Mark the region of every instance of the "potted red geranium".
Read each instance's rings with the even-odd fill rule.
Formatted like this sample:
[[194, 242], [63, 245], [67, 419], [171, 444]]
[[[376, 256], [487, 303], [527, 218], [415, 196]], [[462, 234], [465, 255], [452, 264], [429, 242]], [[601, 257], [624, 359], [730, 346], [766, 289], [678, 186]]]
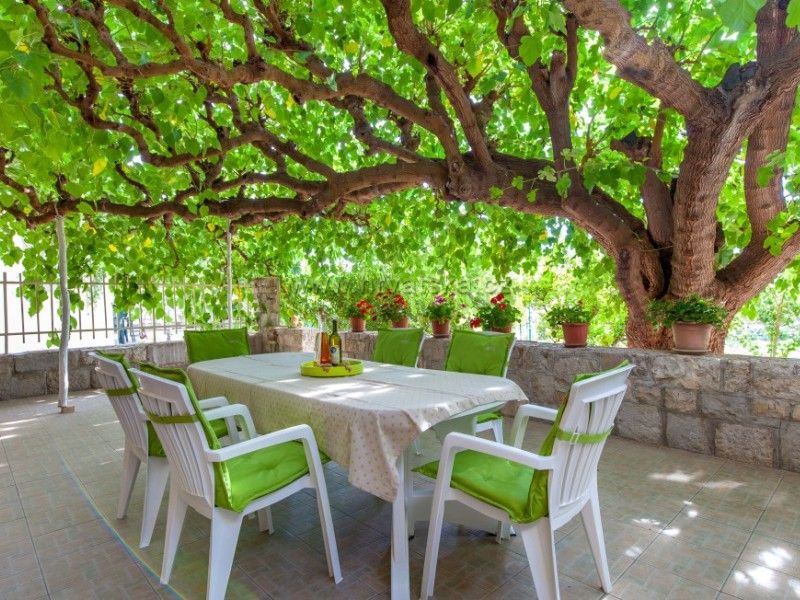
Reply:
[[377, 312], [379, 318], [385, 321], [391, 322], [393, 328], [407, 328], [409, 324], [409, 308], [407, 302], [401, 294], [390, 289], [387, 289], [376, 294]]
[[456, 311], [454, 302], [455, 294], [451, 294], [447, 295], [437, 294], [431, 303], [426, 307], [425, 314], [430, 319], [434, 337], [446, 337], [450, 335], [450, 323]]
[[521, 313], [506, 299], [505, 294], [501, 292], [491, 298], [488, 304], [481, 307], [478, 311], [478, 316], [470, 321], [470, 325], [474, 328], [480, 326], [485, 330], [506, 333], [510, 333], [513, 328], [513, 324], [519, 320]]
[[346, 307], [345, 312], [346, 316], [350, 319], [352, 332], [356, 333], [365, 332], [366, 320], [374, 314], [374, 307], [367, 299], [362, 299], [358, 301], [350, 304]]

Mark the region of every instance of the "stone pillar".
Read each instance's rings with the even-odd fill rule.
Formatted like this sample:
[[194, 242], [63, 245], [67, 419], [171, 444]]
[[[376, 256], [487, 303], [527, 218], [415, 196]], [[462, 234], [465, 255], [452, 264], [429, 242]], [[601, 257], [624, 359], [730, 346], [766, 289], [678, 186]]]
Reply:
[[264, 352], [272, 352], [277, 351], [277, 342], [275, 328], [280, 327], [280, 279], [276, 276], [253, 279], [254, 297], [257, 308], [257, 319], [259, 331], [262, 338], [262, 347]]

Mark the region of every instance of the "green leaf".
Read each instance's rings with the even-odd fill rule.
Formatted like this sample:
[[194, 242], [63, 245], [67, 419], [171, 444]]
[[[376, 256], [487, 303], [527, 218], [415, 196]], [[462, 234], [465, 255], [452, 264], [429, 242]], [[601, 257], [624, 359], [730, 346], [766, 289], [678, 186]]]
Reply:
[[502, 197], [504, 193], [502, 189], [496, 186], [492, 186], [489, 191], [490, 191], [490, 195], [492, 199], [496, 200]]
[[800, 0], [790, 0], [787, 9], [787, 16], [786, 25], [789, 27], [795, 27], [800, 28]]
[[529, 66], [535, 63], [540, 57], [542, 49], [541, 40], [530, 35], [526, 35], [521, 38], [519, 49], [519, 53], [525, 65]]
[[518, 175], [513, 178], [511, 184], [514, 188], [521, 191], [523, 189], [523, 185], [524, 181], [523, 177]]
[[536, 201], [537, 191], [536, 189], [532, 189], [532, 190], [528, 192], [526, 197], [528, 202], [530, 203], [534, 203]]
[[758, 169], [757, 174], [757, 185], [760, 187], [764, 187], [768, 186], [773, 176], [774, 172], [773, 168], [768, 166], [763, 166]]
[[556, 190], [560, 197], [566, 198], [571, 184], [571, 179], [567, 173], [563, 173], [558, 179], [555, 186]]
[[717, 4], [717, 10], [720, 17], [724, 24], [730, 29], [737, 32], [745, 31], [754, 23], [756, 14], [764, 4], [766, 0], [723, 0]]
[[550, 8], [548, 15], [548, 26], [555, 31], [562, 33], [566, 33], [566, 19], [560, 7], [559, 3], [554, 3]]

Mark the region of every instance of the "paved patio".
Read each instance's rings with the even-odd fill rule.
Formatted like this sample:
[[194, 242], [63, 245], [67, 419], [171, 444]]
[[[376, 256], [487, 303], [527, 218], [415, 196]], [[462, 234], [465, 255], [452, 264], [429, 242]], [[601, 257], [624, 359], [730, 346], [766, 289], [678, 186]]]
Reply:
[[[633, 599], [800, 598], [800, 475], [612, 438], [601, 461], [600, 488], [607, 547], [615, 589], [610, 597], [602, 593], [579, 519], [557, 532], [558, 567], [564, 600], [606, 598]], [[170, 587], [158, 583], [166, 508], [164, 503], [151, 546], [143, 551], [137, 548], [142, 507], [143, 477], [139, 476], [127, 520], [114, 518], [121, 469], [123, 433], [102, 393], [75, 394], [76, 414], [55, 415], [55, 397], [0, 402], [0, 598], [204, 598], [209, 534], [208, 521], [189, 510]], [[315, 503], [311, 495], [299, 494], [275, 507], [275, 535], [259, 534], [254, 520], [244, 521], [228, 592], [228, 598], [389, 598], [389, 505], [348, 485], [345, 471], [333, 463], [325, 468], [345, 580], [336, 587], [327, 576]], [[513, 599], [535, 597], [522, 543], [516, 538], [501, 545], [482, 533], [448, 525], [442, 544], [435, 597]], [[412, 543], [412, 590], [418, 591], [427, 530], [421, 524]], [[546, 426], [530, 425], [525, 448], [537, 449]]]

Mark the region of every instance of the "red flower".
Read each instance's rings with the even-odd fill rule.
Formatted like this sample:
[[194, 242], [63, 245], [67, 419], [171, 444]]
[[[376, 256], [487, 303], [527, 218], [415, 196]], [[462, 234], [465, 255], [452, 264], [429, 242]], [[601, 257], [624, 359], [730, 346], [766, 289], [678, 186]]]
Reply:
[[472, 328], [476, 328], [480, 326], [481, 322], [480, 318], [474, 318], [470, 320], [470, 327]]
[[504, 311], [507, 307], [507, 304], [503, 302], [499, 304], [499, 308]]
[[497, 304], [498, 301], [496, 297], [492, 297], [490, 301], [493, 305]]
[[501, 292], [496, 295], [495, 298], [498, 302], [502, 302], [504, 299], [504, 294]]

